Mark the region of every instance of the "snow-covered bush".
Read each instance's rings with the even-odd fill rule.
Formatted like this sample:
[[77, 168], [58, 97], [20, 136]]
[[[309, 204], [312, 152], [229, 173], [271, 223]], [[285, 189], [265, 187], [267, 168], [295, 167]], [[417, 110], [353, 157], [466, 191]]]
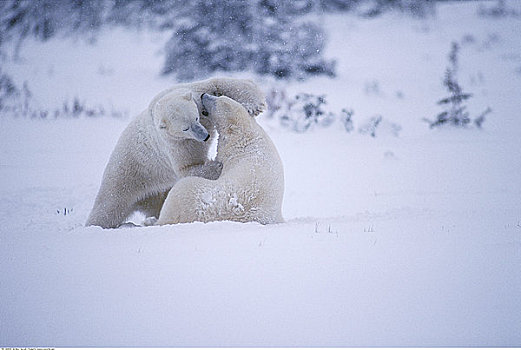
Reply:
[[362, 8], [361, 15], [368, 17], [375, 17], [390, 10], [396, 10], [410, 14], [413, 16], [421, 18], [434, 15], [435, 13], [435, 8], [436, 0], [373, 0], [375, 1], [367, 0], [366, 1], [360, 0], [358, 1], [352, 1]]
[[464, 102], [473, 96], [472, 94], [463, 92], [463, 90], [457, 79], [459, 45], [455, 42], [453, 42], [449, 56], [449, 65], [446, 70], [443, 84], [447, 89], [450, 95], [438, 101], [438, 104], [444, 107], [444, 110], [438, 114], [434, 120], [424, 119], [429, 123], [431, 128], [437, 127], [443, 125], [450, 125], [460, 127], [468, 126], [472, 122], [478, 127], [481, 128], [487, 114], [491, 112], [491, 108], [488, 108], [473, 120], [470, 117], [470, 115]]
[[74, 99], [65, 101], [62, 106], [49, 109], [39, 107], [35, 101], [26, 81], [20, 89], [7, 74], [0, 72], [0, 114], [2, 117], [50, 119], [65, 118], [96, 117], [106, 116], [117, 117], [126, 117], [127, 113], [114, 110], [109, 111], [101, 105], [94, 106], [90, 106], [76, 96]]
[[101, 105], [94, 105], [96, 106], [89, 105], [84, 101], [80, 100], [77, 96], [71, 101], [68, 100], [64, 102], [61, 108], [57, 108], [50, 110], [45, 110], [40, 112], [40, 117], [45, 118], [59, 118], [63, 117], [68, 118], [74, 118], [87, 117], [91, 118], [96, 117], [108, 116], [116, 118], [124, 118], [128, 116], [126, 112], [117, 111], [113, 109], [109, 111]]
[[30, 95], [24, 95], [24, 99], [11, 101], [15, 102], [4, 105], [0, 110], [3, 116], [19, 118], [46, 119], [69, 118], [82, 118], [86, 117], [90, 118], [108, 116], [116, 118], [124, 118], [128, 116], [127, 113], [114, 110], [108, 111], [101, 105], [92, 106], [88, 105], [83, 101], [76, 97], [74, 99], [65, 101], [62, 106], [48, 109], [34, 106], [31, 103]]
[[316, 95], [308, 93], [300, 93], [289, 99], [284, 89], [274, 88], [266, 93], [266, 98], [268, 109], [264, 114], [266, 118], [278, 120], [281, 126], [297, 132], [304, 132], [312, 129], [315, 125], [325, 127], [330, 126], [336, 117], [335, 114], [330, 111], [325, 110], [327, 103], [325, 95]]
[[253, 35], [252, 23], [254, 18], [249, 2], [224, 1], [218, 5], [213, 1], [199, 0], [186, 5], [191, 8], [186, 17], [175, 24], [176, 27], [172, 36], [165, 46], [166, 58], [163, 73], [175, 73], [179, 80], [186, 80], [206, 76], [213, 71], [240, 71], [245, 69], [251, 59], [247, 50], [242, 50], [240, 46], [245, 46], [245, 39]]
[[319, 96], [305, 93], [301, 93], [296, 95], [293, 99], [289, 100], [285, 107], [280, 113], [279, 117], [281, 125], [299, 133], [307, 131], [316, 125], [322, 127], [327, 127], [331, 125], [335, 119], [335, 115], [331, 112], [324, 110], [324, 108], [327, 103], [324, 95]]
[[359, 129], [360, 134], [367, 134], [373, 137], [376, 137], [376, 130], [383, 119], [381, 115], [377, 115], [377, 116], [372, 117], [368, 122]]
[[186, 1], [174, 0], [111, 0], [106, 6], [107, 11], [106, 22], [112, 24], [138, 28], [147, 27], [153, 28], [159, 30], [168, 30], [172, 28], [177, 19], [183, 16], [183, 8]]
[[314, 23], [297, 21], [296, 15], [307, 11], [306, 1], [298, 7], [299, 2], [282, 6], [273, 1], [218, 1], [198, 0], [188, 5], [192, 10], [187, 12], [187, 17], [175, 24], [175, 30], [165, 49], [166, 59], [163, 71], [165, 74], [174, 73], [179, 80], [185, 80], [203, 77], [215, 71], [231, 72], [248, 70], [264, 75], [270, 75], [280, 78], [304, 78], [309, 75], [324, 74], [334, 76], [334, 61], [325, 61], [321, 55], [325, 40], [324, 35], [320, 27]]
[[349, 133], [353, 131], [354, 127], [352, 119], [354, 112], [351, 108], [351, 110], [347, 110], [345, 107], [341, 112], [340, 116], [340, 120], [344, 126], [345, 130]]
[[78, 32], [84, 34], [97, 30], [105, 23], [105, 19], [109, 2], [108, 0], [63, 0], [59, 1], [53, 0], [2, 0], [0, 3], [0, 45], [5, 41], [10, 40], [14, 40], [17, 46], [16, 53], [18, 53], [20, 46], [25, 38], [31, 36], [43, 41], [47, 40], [54, 36], [59, 32], [66, 33]]
[[255, 28], [254, 40], [252, 42], [252, 70], [258, 74], [271, 75], [281, 79], [290, 78], [303, 79], [310, 75], [320, 75], [335, 76], [335, 61], [329, 61], [322, 58], [322, 53], [325, 41], [325, 35], [319, 26], [311, 22], [297, 23], [285, 18], [269, 17], [264, 19]]
[[267, 118], [272, 119], [275, 117], [286, 108], [288, 102], [286, 90], [279, 88], [271, 88], [266, 94], [267, 108], [263, 115]]
[[24, 82], [22, 89], [15, 84], [10, 76], [0, 71], [0, 115], [5, 116], [27, 116], [30, 112], [30, 105], [32, 94], [28, 87], [27, 82]]
[[[289, 99], [284, 89], [274, 88], [266, 93], [268, 108], [264, 114], [265, 118], [277, 120], [281, 126], [295, 132], [302, 133], [313, 130], [316, 127], [326, 128], [337, 124], [334, 122], [338, 119], [346, 132], [350, 133], [356, 129], [353, 119], [354, 112], [353, 109], [343, 108], [338, 114], [328, 108], [326, 95], [316, 95], [308, 93], [300, 93]], [[378, 128], [378, 134], [388, 134], [398, 137], [401, 130], [401, 126], [386, 119], [379, 115], [371, 118], [357, 129], [360, 134], [376, 137]]]
[[498, 0], [494, 5], [490, 7], [486, 7], [481, 5], [478, 11], [478, 15], [485, 17], [490, 17], [499, 18], [511, 16], [513, 17], [517, 17], [521, 15], [519, 12], [514, 9], [507, 6], [505, 0]]
[[359, 128], [359, 133], [370, 136], [374, 138], [377, 136], [377, 129], [378, 133], [389, 134], [393, 136], [398, 137], [401, 130], [401, 126], [393, 122], [384, 119], [381, 115], [377, 115], [372, 117], [364, 124]]
[[2, 110], [5, 103], [7, 103], [7, 100], [18, 94], [19, 92], [17, 88], [13, 82], [11, 77], [0, 70], [0, 111]]

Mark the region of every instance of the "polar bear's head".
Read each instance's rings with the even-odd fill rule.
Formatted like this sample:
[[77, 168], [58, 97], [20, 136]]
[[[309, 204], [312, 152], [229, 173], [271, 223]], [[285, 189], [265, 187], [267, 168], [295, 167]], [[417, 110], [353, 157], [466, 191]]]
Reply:
[[224, 96], [217, 97], [207, 94], [203, 94], [201, 97], [203, 107], [209, 114], [218, 129], [224, 130], [223, 129], [229, 130], [231, 128], [233, 129], [238, 126], [244, 124], [249, 125], [254, 119], [249, 117], [248, 112], [243, 105], [228, 97]]
[[167, 140], [192, 139], [203, 142], [208, 140], [210, 136], [206, 128], [200, 123], [199, 116], [199, 112], [196, 104], [190, 91], [176, 91], [162, 97], [151, 107], [151, 111], [156, 128], [161, 136]]

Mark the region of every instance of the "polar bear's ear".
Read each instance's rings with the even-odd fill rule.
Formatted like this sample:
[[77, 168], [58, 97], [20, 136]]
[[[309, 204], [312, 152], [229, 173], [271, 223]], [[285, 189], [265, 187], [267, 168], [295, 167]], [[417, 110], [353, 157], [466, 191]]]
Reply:
[[190, 91], [188, 92], [187, 93], [183, 95], [183, 98], [189, 101], [193, 100], [192, 99], [192, 94]]

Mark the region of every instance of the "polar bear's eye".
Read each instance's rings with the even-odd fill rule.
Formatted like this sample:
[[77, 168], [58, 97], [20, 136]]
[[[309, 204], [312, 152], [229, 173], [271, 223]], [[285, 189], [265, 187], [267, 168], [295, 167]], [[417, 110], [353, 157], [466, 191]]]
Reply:
[[184, 129], [182, 130], [184, 131], [188, 131], [189, 129], [189, 127], [188, 127]]

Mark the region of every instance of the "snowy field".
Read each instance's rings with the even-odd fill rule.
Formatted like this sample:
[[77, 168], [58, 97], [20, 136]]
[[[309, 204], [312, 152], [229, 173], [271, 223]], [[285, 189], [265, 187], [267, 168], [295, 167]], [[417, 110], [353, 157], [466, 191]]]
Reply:
[[[302, 92], [327, 95], [330, 109], [353, 108], [355, 128], [377, 113], [402, 127], [398, 138], [382, 126], [375, 138], [355, 132], [347, 133], [340, 123], [300, 135], [279, 127], [278, 122], [263, 115], [258, 118], [277, 146], [285, 168], [284, 224], [268, 225], [221, 222], [107, 230], [83, 226], [92, 207], [106, 162], [129, 118], [35, 120], [0, 117], [0, 208], [4, 221], [0, 228], [0, 346], [521, 346], [521, 17], [486, 18], [478, 15], [479, 2], [459, 4], [440, 4], [435, 18], [421, 19], [389, 13], [371, 21], [348, 15], [327, 15], [323, 17], [329, 38], [326, 55], [338, 61], [338, 76], [283, 84], [252, 76], [267, 91], [275, 85], [291, 94]], [[44, 43], [26, 40], [17, 63], [6, 57], [1, 68], [19, 82], [27, 81], [38, 104], [49, 109], [77, 96], [92, 105], [101, 104], [132, 116], [143, 110], [154, 95], [174, 82], [157, 74], [163, 58], [160, 50], [167, 38], [163, 34], [117, 30], [103, 32], [93, 45], [81, 40], [57, 38]], [[423, 118], [433, 119], [441, 110], [435, 102], [446, 96], [442, 82], [451, 41], [461, 43], [459, 78], [464, 88], [475, 95], [467, 103], [473, 116], [490, 106], [493, 110], [480, 129], [429, 129]]]

